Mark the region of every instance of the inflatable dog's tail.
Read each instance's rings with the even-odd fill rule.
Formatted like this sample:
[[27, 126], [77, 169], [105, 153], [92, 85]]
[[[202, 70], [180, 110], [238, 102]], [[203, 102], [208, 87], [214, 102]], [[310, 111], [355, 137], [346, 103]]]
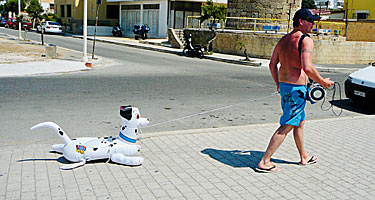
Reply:
[[63, 129], [53, 122], [42, 122], [44, 123], [40, 123], [30, 128], [30, 130], [33, 130], [39, 128], [46, 127], [50, 128], [56, 132], [60, 137], [63, 141], [65, 145], [69, 145], [67, 144], [71, 143], [71, 139], [69, 137], [63, 130]]

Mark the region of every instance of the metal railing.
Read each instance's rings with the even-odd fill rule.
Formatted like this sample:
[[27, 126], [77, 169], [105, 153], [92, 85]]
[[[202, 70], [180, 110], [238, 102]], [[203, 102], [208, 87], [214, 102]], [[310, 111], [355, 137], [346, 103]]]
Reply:
[[[224, 30], [227, 29], [242, 30], [246, 30], [255, 32], [260, 33], [264, 32], [265, 33], [271, 32], [278, 33], [276, 32], [286, 33], [290, 32], [293, 28], [293, 21], [285, 19], [261, 18], [235, 17], [226, 17], [226, 19], [215, 23], [213, 25], [216, 29], [220, 29]], [[320, 21], [315, 24], [312, 32], [317, 34], [332, 35], [345, 35], [345, 22], [334, 22]], [[210, 19], [205, 22], [201, 24], [200, 16], [187, 16], [186, 20], [186, 24], [185, 28], [197, 28], [199, 29], [204, 28], [208, 28], [213, 24], [213, 19]]]

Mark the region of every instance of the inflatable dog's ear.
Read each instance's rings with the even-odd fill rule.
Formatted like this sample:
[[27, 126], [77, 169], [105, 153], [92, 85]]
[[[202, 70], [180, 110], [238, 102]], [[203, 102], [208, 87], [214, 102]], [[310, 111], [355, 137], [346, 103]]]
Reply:
[[130, 106], [121, 106], [120, 109], [120, 115], [124, 118], [128, 120], [131, 120], [132, 116], [132, 106], [128, 105]]

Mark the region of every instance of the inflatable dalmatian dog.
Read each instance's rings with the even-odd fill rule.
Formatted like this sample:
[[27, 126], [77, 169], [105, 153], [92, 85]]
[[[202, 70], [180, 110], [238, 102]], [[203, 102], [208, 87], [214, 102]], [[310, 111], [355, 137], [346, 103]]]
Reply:
[[145, 118], [141, 118], [138, 108], [130, 106], [120, 106], [120, 114], [122, 118], [122, 126], [118, 137], [85, 137], [74, 139], [70, 139], [66, 133], [56, 124], [52, 122], [43, 122], [32, 127], [31, 130], [43, 127], [47, 127], [53, 129], [60, 137], [63, 140], [64, 144], [56, 144], [52, 146], [52, 149], [57, 152], [62, 153], [65, 158], [70, 161], [76, 163], [63, 166], [59, 169], [71, 169], [82, 166], [88, 161], [103, 159], [107, 158], [116, 163], [134, 166], [141, 165], [145, 160], [141, 157], [132, 157], [142, 148], [134, 143], [136, 143], [137, 135], [139, 128], [147, 126], [149, 122], [149, 120]]

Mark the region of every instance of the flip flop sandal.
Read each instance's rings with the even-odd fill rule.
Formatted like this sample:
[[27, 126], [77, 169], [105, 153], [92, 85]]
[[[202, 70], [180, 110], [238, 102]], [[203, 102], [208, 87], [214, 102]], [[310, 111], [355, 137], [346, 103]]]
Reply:
[[303, 163], [299, 162], [300, 165], [306, 165], [313, 164], [317, 162], [317, 160], [314, 160], [314, 156], [312, 156], [306, 164], [301, 164]]
[[264, 168], [258, 168], [260, 167], [256, 168], [259, 172], [269, 173], [271, 172], [275, 172], [277, 171], [273, 171], [271, 170], [277, 167], [274, 165], [271, 167], [266, 169]]

